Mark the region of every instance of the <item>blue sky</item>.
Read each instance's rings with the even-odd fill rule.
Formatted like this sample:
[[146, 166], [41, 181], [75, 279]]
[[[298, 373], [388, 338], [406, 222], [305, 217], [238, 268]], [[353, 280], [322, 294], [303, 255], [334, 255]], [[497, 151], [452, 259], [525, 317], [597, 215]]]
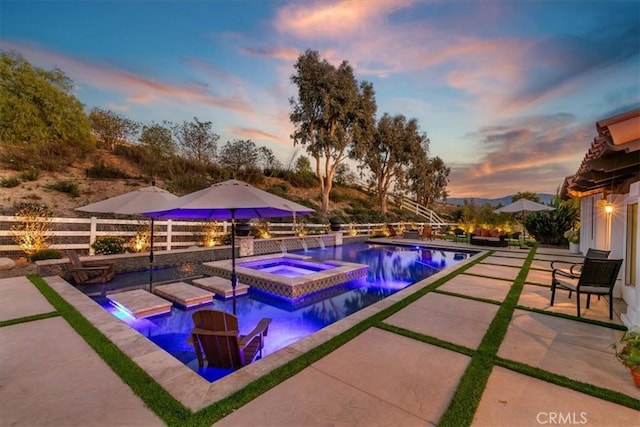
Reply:
[[374, 83], [379, 116], [386, 112], [417, 119], [431, 141], [430, 156], [440, 156], [452, 170], [449, 187], [450, 197], [500, 197], [519, 191], [554, 193], [567, 175], [574, 174], [596, 134], [594, 122], [640, 106], [640, 1], [425, 1], [397, 0], [317, 1], [200, 0], [196, 1], [60, 1], [0, 0], [0, 49], [17, 51], [34, 65], [48, 69], [59, 66], [76, 84], [75, 94], [87, 108], [103, 107], [144, 123], [190, 120], [194, 117], [212, 122], [221, 142], [246, 138], [272, 149], [286, 165], [295, 152], [291, 138], [289, 98], [297, 93], [289, 81], [298, 55], [310, 47], [336, 65], [345, 59], [354, 67], [357, 79]]

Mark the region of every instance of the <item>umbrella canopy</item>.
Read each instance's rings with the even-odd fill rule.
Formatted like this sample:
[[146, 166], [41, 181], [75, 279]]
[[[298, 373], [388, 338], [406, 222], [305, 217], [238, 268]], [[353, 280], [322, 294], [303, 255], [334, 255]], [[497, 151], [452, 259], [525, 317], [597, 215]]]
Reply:
[[[146, 210], [159, 208], [172, 201], [178, 199], [176, 195], [155, 186], [153, 181], [151, 186], [142, 188], [101, 201], [74, 209], [78, 211], [97, 213], [111, 213], [116, 214], [139, 215]], [[150, 290], [152, 289], [153, 273], [153, 265], [154, 257], [153, 253], [154, 235], [154, 218], [151, 218], [150, 252], [149, 257], [150, 261], [149, 282]]]
[[78, 211], [100, 213], [127, 214], [141, 214], [146, 211], [158, 209], [164, 206], [169, 202], [179, 198], [164, 189], [159, 188], [152, 184], [152, 186], [143, 188], [81, 207], [74, 209]]
[[[498, 209], [493, 212], [498, 213], [514, 213], [521, 212], [523, 219], [523, 227], [524, 225], [524, 220], [525, 212], [545, 211], [554, 210], [555, 208], [523, 198], [522, 198], [515, 201], [510, 204]], [[526, 227], [524, 230], [524, 242], [526, 242]]]
[[143, 214], [155, 218], [178, 219], [231, 220], [232, 228], [232, 270], [231, 277], [233, 296], [233, 313], [236, 314], [236, 293], [237, 277], [235, 269], [235, 219], [243, 219], [289, 217], [296, 215], [312, 213], [314, 210], [259, 189], [239, 180], [228, 180], [179, 198], [154, 211], [149, 210]]
[[180, 219], [194, 219], [217, 220], [286, 217], [314, 212], [314, 210], [259, 189], [239, 180], [229, 180], [186, 195], [157, 209], [147, 209], [144, 215], [155, 218]]
[[526, 199], [522, 198], [510, 204], [498, 209], [493, 212], [498, 213], [504, 213], [525, 212], [541, 211], [550, 210], [554, 210], [555, 208]]

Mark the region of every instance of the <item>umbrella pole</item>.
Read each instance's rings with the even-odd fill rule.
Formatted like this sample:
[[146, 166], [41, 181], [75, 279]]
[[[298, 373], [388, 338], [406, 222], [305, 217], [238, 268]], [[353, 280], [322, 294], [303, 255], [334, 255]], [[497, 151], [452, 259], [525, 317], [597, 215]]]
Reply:
[[153, 251], [154, 243], [154, 218], [151, 218], [150, 244], [150, 249], [149, 260], [150, 264], [149, 273], [149, 290], [152, 294], [153, 290], [153, 271], [154, 255]]
[[235, 264], [235, 211], [231, 209], [232, 216], [231, 220], [232, 248], [232, 267], [231, 278], [232, 290], [233, 310], [233, 314], [236, 315], [236, 290], [237, 280]]

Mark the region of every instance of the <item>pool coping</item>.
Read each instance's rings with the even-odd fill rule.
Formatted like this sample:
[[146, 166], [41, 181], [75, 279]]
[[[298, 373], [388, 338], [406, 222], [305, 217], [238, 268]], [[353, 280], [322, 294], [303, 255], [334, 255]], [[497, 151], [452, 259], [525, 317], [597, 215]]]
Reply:
[[[209, 382], [138, 332], [106, 311], [96, 302], [59, 276], [42, 277], [61, 297], [71, 305], [94, 326], [177, 400], [186, 407], [195, 412], [216, 402], [238, 391], [254, 381], [348, 330], [359, 323], [397, 303], [443, 277], [477, 259], [477, 257], [470, 257], [449, 267], [351, 315], [332, 324], [305, 338], [261, 359], [214, 382]], [[476, 256], [481, 256], [488, 250], [478, 250]], [[437, 245], [428, 245], [452, 249], [457, 248]]]

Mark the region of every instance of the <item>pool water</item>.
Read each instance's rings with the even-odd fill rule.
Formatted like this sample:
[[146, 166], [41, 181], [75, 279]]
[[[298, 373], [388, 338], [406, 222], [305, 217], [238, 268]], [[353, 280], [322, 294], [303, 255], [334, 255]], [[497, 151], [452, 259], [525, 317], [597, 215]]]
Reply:
[[253, 269], [258, 271], [270, 273], [288, 277], [298, 277], [303, 275], [307, 275], [323, 271], [334, 269], [335, 265], [316, 263], [312, 263], [307, 261], [287, 258], [279, 258], [275, 260], [267, 260], [256, 262], [242, 263], [237, 266]]
[[[315, 261], [339, 260], [369, 265], [367, 277], [359, 279], [291, 301], [283, 301], [281, 297], [276, 298], [264, 292], [251, 290], [248, 295], [236, 298], [240, 334], [246, 334], [263, 318], [267, 317], [272, 319], [268, 335], [265, 340], [264, 356], [275, 352], [410, 285], [471, 256], [475, 252], [453, 251], [421, 247], [409, 247], [359, 243], [333, 247], [295, 252], [312, 257]], [[216, 299], [210, 304], [187, 310], [172, 308], [171, 314], [142, 319], [136, 319], [116, 309], [105, 298], [95, 297], [103, 307], [125, 322], [209, 381], [213, 381], [231, 373], [231, 369], [199, 368], [193, 347], [187, 342], [193, 324], [191, 316], [194, 311], [205, 309], [214, 309], [232, 312], [232, 301]]]

